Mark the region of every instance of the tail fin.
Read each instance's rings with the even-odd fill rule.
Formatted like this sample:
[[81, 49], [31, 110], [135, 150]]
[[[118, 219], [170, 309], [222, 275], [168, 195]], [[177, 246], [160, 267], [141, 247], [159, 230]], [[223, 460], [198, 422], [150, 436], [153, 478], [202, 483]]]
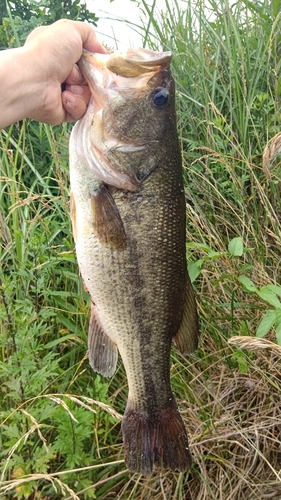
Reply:
[[127, 406], [122, 423], [123, 440], [125, 452], [125, 461], [130, 471], [140, 473], [146, 476], [150, 475], [153, 471], [153, 467], [159, 470], [187, 471], [191, 466], [192, 460], [188, 445], [188, 440], [185, 428], [177, 407], [175, 406], [167, 408], [161, 411], [150, 414], [133, 409]]

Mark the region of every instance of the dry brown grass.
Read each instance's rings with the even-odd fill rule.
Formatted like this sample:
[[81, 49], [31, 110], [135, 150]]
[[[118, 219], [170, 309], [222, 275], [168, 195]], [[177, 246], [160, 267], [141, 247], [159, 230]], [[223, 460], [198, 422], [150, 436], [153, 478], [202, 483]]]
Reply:
[[[193, 471], [189, 474], [165, 474], [147, 479], [135, 475], [121, 489], [118, 493], [114, 493], [110, 498], [148, 500], [153, 498], [161, 500], [259, 500], [264, 499], [281, 500], [281, 476], [280, 472], [281, 454], [281, 429], [280, 414], [281, 410], [280, 387], [280, 348], [258, 339], [246, 338], [243, 346], [255, 351], [248, 360], [249, 364], [249, 372], [242, 374], [235, 369], [227, 368], [226, 360], [233, 355], [233, 348], [225, 342], [218, 354], [211, 351], [216, 346], [205, 332], [202, 339], [202, 351], [209, 366], [204, 370], [202, 361], [194, 357], [188, 365], [182, 358], [182, 363], [186, 363], [190, 382], [186, 390], [189, 395], [189, 400], [181, 401], [180, 406], [190, 438], [190, 444], [194, 459]], [[240, 343], [241, 337], [232, 339], [230, 343]], [[172, 366], [172, 373], [178, 379], [179, 373], [175, 374]], [[209, 363], [211, 355], [213, 362]]]

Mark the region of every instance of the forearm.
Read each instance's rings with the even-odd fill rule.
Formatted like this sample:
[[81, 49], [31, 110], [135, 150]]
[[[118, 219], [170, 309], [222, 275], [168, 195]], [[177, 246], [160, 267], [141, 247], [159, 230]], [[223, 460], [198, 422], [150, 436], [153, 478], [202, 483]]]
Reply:
[[0, 52], [0, 129], [24, 118], [31, 116], [32, 110], [38, 103], [38, 85], [36, 81], [35, 75], [32, 74], [34, 66], [30, 60], [31, 56], [24, 46], [20, 48], [11, 49]]

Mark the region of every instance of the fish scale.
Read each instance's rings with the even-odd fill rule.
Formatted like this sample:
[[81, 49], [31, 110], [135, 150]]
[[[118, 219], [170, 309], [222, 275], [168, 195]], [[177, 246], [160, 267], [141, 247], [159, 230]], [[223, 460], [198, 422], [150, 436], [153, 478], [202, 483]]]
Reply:
[[[169, 69], [170, 53], [161, 53], [145, 50], [130, 50], [124, 53], [104, 55], [85, 53], [79, 62], [79, 66], [91, 90], [93, 97], [85, 117], [75, 125], [71, 135], [70, 147], [71, 215], [79, 269], [92, 301], [89, 331], [89, 361], [94, 370], [106, 376], [112, 376], [115, 370], [118, 351], [123, 361], [128, 381], [128, 399], [122, 425], [126, 464], [131, 471], [149, 475], [155, 470], [188, 470], [191, 464], [187, 435], [170, 386], [170, 354], [172, 339], [183, 353], [190, 352], [196, 348], [198, 340], [198, 322], [195, 298], [187, 272], [185, 249], [185, 202], [180, 150], [177, 137], [173, 80]], [[160, 101], [153, 100], [159, 89], [163, 89]], [[95, 112], [99, 114], [99, 120], [94, 120]]]

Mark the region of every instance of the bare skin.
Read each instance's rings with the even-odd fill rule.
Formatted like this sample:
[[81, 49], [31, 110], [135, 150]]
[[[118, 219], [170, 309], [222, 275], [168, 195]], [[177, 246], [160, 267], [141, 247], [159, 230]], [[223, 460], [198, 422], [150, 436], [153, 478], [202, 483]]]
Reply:
[[[66, 122], [79, 120], [85, 114], [90, 97], [90, 91], [76, 64], [81, 56], [83, 47], [92, 52], [107, 53], [98, 40], [92, 27], [86, 23], [67, 20], [60, 20], [49, 26], [36, 28], [28, 37], [23, 47], [5, 50], [0, 52], [0, 129], [25, 118], [31, 118], [38, 121], [55, 125]], [[62, 83], [64, 88], [62, 92]]]

